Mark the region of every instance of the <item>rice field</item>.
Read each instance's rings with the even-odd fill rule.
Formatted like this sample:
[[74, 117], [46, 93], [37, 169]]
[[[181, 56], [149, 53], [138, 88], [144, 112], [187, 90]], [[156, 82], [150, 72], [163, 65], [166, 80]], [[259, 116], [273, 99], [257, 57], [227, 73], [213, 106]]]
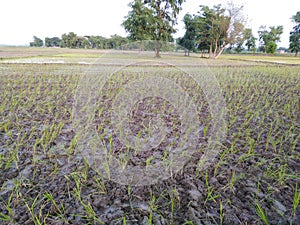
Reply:
[[186, 224], [300, 224], [300, 59], [285, 56], [286, 63], [277, 63], [283, 58], [225, 55], [219, 60], [202, 59], [195, 55], [186, 58], [180, 53], [162, 53], [162, 58], [156, 59], [152, 53], [114, 51], [13, 48], [2, 47], [0, 54], [0, 224]]

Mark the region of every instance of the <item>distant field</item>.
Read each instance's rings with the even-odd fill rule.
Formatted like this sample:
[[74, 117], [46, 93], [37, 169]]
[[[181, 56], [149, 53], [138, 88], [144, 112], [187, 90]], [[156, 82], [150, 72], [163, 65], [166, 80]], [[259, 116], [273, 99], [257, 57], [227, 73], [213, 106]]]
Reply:
[[80, 54], [82, 55], [89, 54], [94, 55], [101, 54], [106, 51], [102, 50], [91, 50], [75, 49], [55, 48], [46, 48], [26, 47], [12, 47], [0, 46], [0, 57], [3, 59], [17, 58], [30, 57], [44, 57], [48, 56], [49, 57], [56, 56], [60, 56], [60, 55], [64, 56], [64, 54], [70, 55], [70, 54], [74, 57], [76, 57], [76, 54]]
[[258, 54], [254, 55], [248, 54], [250, 55], [243, 54], [245, 55], [227, 55], [223, 57], [223, 58], [235, 60], [244, 60], [258, 62], [274, 63], [283, 64], [287, 64], [300, 65], [300, 57], [294, 57], [293, 55], [289, 54], [280, 54], [272, 56], [273, 55], [260, 55]]
[[[187, 58], [181, 53], [162, 53], [162, 57], [157, 60], [152, 52], [85, 50], [50, 48], [0, 47], [0, 224], [175, 224], [299, 224], [300, 218], [300, 58], [282, 56], [223, 55], [219, 60], [202, 59], [196, 53]], [[219, 121], [213, 112], [224, 114], [225, 130], [219, 133], [215, 128]], [[221, 109], [215, 107], [218, 103], [216, 95], [224, 101]], [[178, 95], [172, 92], [176, 87], [186, 93]], [[170, 175], [165, 179], [158, 179], [164, 172]], [[162, 127], [166, 128], [164, 134], [157, 133]], [[213, 138], [218, 140], [215, 146], [210, 144]], [[126, 173], [132, 167], [134, 172]], [[218, 149], [216, 156], [211, 153]], [[92, 151], [99, 148], [102, 152]], [[150, 145], [143, 140], [150, 140]]]
[[[93, 63], [95, 59], [100, 57], [105, 54], [110, 53], [109, 55], [114, 57], [121, 58], [128, 57], [128, 54], [124, 54], [125, 51], [121, 53], [116, 52], [115, 54], [110, 54], [115, 50], [77, 49], [55, 48], [44, 48], [22, 47], [6, 47], [0, 46], [0, 62], [47, 62], [47, 60], [53, 62], [63, 62], [67, 63], [78, 62], [82, 61], [88, 63]], [[293, 55], [289, 54], [264, 55], [258, 54], [223, 54], [219, 60], [205, 60], [204, 62], [209, 65], [213, 65], [228, 64], [232, 65], [237, 63], [246, 65], [250, 63], [247, 62], [262, 63], [268, 63], [289, 64], [300, 65], [300, 57], [293, 57]], [[179, 59], [182, 61], [189, 63], [194, 63], [195, 59], [201, 57], [197, 54], [191, 54], [191, 57], [185, 57], [185, 59]], [[181, 54], [178, 52], [177, 56]], [[146, 58], [148, 58], [148, 52]]]

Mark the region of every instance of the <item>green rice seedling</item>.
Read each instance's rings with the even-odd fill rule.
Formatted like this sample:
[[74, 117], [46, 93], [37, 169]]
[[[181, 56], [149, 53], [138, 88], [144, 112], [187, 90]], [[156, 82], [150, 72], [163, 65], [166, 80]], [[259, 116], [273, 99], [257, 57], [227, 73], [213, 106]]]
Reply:
[[13, 221], [12, 217], [11, 217], [8, 215], [1, 212], [0, 213], [0, 221], [3, 221], [9, 223], [13, 223]]
[[222, 225], [224, 221], [223, 207], [222, 201], [220, 201], [220, 205], [219, 209], [220, 213], [220, 225]]
[[74, 153], [75, 147], [76, 149], [77, 142], [77, 138], [78, 137], [74, 136], [71, 141], [70, 145], [68, 149], [69, 156], [68, 158], [68, 162], [70, 162], [71, 157]]
[[168, 192], [168, 193], [170, 200], [168, 204], [170, 205], [171, 209], [171, 215], [170, 222], [168, 223], [173, 224], [175, 223], [174, 215], [175, 217], [175, 209], [176, 205], [178, 205], [180, 209], [180, 199], [179, 194], [175, 186], [173, 189]]
[[229, 187], [232, 192], [234, 192], [234, 186], [236, 179], [235, 172], [233, 169], [231, 177], [229, 184]]
[[73, 172], [71, 175], [71, 176], [73, 179], [75, 183], [75, 186], [73, 192], [75, 197], [79, 200], [81, 200], [81, 183], [80, 178], [77, 172]]
[[8, 198], [8, 199], [6, 202], [0, 195], [0, 204], [3, 204], [5, 209], [6, 209], [7, 213], [0, 212], [0, 222], [3, 221], [13, 223], [14, 221], [14, 214], [13, 209], [11, 205], [12, 205], [12, 198], [14, 197], [14, 193], [12, 192]]
[[51, 176], [53, 173], [54, 176], [58, 174], [60, 169], [57, 160], [54, 164], [52, 174], [51, 172]]
[[156, 200], [157, 200], [155, 196], [152, 192], [151, 190], [150, 195], [149, 209], [150, 208], [149, 216], [147, 216], [148, 225], [152, 225], [153, 223], [153, 213], [156, 212], [157, 212]]
[[205, 205], [208, 201], [212, 201], [211, 200], [215, 202], [215, 198], [216, 200], [219, 196], [220, 198], [220, 194], [215, 195], [213, 194], [214, 192], [214, 188], [209, 185], [209, 181], [208, 172], [206, 171], [205, 183], [206, 187], [207, 195], [205, 201]]
[[105, 182], [103, 176], [102, 176], [99, 174], [96, 175], [98, 176], [94, 176], [93, 179], [95, 183], [96, 189], [97, 190], [99, 190], [99, 193], [103, 194], [107, 194], [108, 193], [107, 189], [105, 185]]
[[127, 221], [126, 216], [123, 216], [123, 225], [127, 225]]
[[75, 197], [78, 201], [83, 207], [86, 215], [82, 217], [85, 217], [95, 222], [95, 223], [104, 224], [104, 223], [98, 216], [94, 210], [90, 202], [86, 203], [83, 201], [82, 196], [81, 190], [82, 188], [82, 183], [78, 174], [78, 173], [75, 172], [71, 174], [72, 177], [75, 182], [75, 188], [73, 189], [73, 193]]
[[283, 185], [286, 180], [288, 176], [286, 172], [287, 172], [287, 164], [282, 164], [278, 166], [276, 165], [272, 162], [267, 168], [264, 174], [265, 177], [269, 177], [276, 180], [277, 181], [279, 185]]
[[254, 154], [254, 148], [255, 140], [253, 138], [249, 138], [248, 142], [249, 144], [248, 155]]
[[44, 151], [44, 153], [46, 153], [50, 145], [56, 138], [58, 134], [61, 130], [63, 128], [64, 124], [63, 122], [59, 122], [59, 123], [57, 126], [54, 122], [50, 127], [50, 129], [45, 129], [43, 130], [41, 139], [39, 143], [42, 147]]
[[129, 197], [129, 202], [131, 209], [133, 209], [132, 200], [132, 186], [129, 184], [127, 187], [127, 194]]
[[121, 166], [123, 170], [125, 170], [129, 159], [129, 152], [127, 151], [119, 155], [119, 159], [118, 159]]
[[287, 172], [287, 164], [284, 164], [280, 166], [277, 173], [278, 174], [277, 178], [278, 176], [278, 181], [279, 185], [283, 185], [285, 181], [286, 181], [288, 177]]
[[91, 219], [94, 223], [99, 224], [105, 224], [98, 216], [91, 205], [89, 201], [86, 205], [82, 200], [81, 203], [81, 204], [84, 208], [84, 210], [86, 214], [88, 219]]
[[44, 216], [44, 220], [42, 220], [43, 215], [42, 210], [43, 208], [42, 207], [38, 210], [38, 214], [37, 216], [35, 210], [37, 201], [39, 197], [39, 195], [34, 199], [33, 200], [33, 201], [31, 205], [31, 207], [26, 200], [25, 204], [31, 216], [32, 220], [32, 221], [35, 225], [39, 225], [46, 224], [45, 221], [48, 215]]
[[186, 222], [182, 225], [194, 225], [194, 222], [192, 221], [184, 221]]
[[0, 154], [0, 168], [2, 168], [4, 166], [5, 162], [5, 158], [4, 154]]
[[13, 181], [14, 185], [13, 192], [15, 200], [15, 201], [19, 201], [22, 200], [23, 195], [21, 191], [21, 187], [24, 186], [26, 187], [24, 180], [22, 178], [20, 179], [14, 179]]
[[216, 176], [219, 168], [225, 163], [226, 163], [226, 157], [230, 150], [231, 149], [227, 149], [225, 150], [220, 154], [220, 158], [219, 160], [214, 167], [214, 176]]
[[266, 214], [259, 202], [260, 201], [256, 201], [255, 205], [255, 209], [256, 213], [258, 216], [262, 221], [265, 225], [269, 225], [269, 222]]
[[5, 133], [7, 136], [7, 137], [12, 138], [12, 131], [8, 128], [13, 125], [9, 122], [6, 123], [4, 123], [3, 126]]
[[114, 147], [113, 144], [113, 138], [111, 135], [109, 138], [109, 154], [112, 154], [113, 148]]
[[86, 158], [83, 159], [84, 164], [83, 171], [81, 171], [81, 178], [82, 178], [84, 183], [86, 183], [88, 180], [88, 178], [89, 164]]
[[294, 190], [293, 205], [292, 216], [295, 216], [297, 209], [299, 205], [300, 199], [300, 192], [298, 188], [298, 183], [296, 183], [295, 190]]
[[146, 160], [146, 170], [148, 170], [149, 165], [150, 167], [151, 162], [154, 158], [152, 155], [150, 158], [149, 156]]
[[207, 137], [207, 133], [208, 133], [209, 126], [204, 126], [203, 131], [203, 136], [206, 137]]
[[65, 217], [65, 212], [64, 205], [62, 204], [58, 205], [58, 204], [52, 194], [48, 192], [47, 191], [44, 195], [44, 198], [49, 200], [51, 202], [55, 209], [57, 213], [57, 216], [59, 219], [64, 221], [64, 223], [69, 224], [68, 220]]

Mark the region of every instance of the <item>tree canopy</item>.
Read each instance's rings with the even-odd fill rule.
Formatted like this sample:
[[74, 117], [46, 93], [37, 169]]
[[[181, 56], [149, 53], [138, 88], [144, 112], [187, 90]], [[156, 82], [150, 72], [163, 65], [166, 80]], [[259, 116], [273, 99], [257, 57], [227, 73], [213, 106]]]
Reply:
[[247, 30], [246, 28], [244, 32], [245, 38], [245, 42], [246, 40], [245, 46], [247, 46], [247, 50], [250, 51], [251, 51], [255, 52], [256, 50], [256, 42], [257, 38], [255, 38], [252, 32], [252, 29], [247, 28]]
[[32, 42], [30, 42], [30, 46], [33, 47], [42, 47], [44, 44], [43, 40], [35, 36], [33, 36], [34, 41]]
[[237, 6], [230, 4], [223, 8], [220, 4], [213, 7], [214, 8], [209, 8], [208, 6], [200, 5], [200, 10], [198, 14], [193, 16], [186, 14], [184, 20], [186, 32], [183, 38], [179, 39], [179, 43], [180, 43], [189, 50], [191, 51], [195, 49], [202, 51], [209, 51], [209, 58], [217, 58], [221, 55], [225, 48], [230, 46], [237, 45], [241, 46], [244, 43], [246, 34], [245, 31], [245, 21], [242, 14], [243, 6]]
[[289, 41], [290, 43], [289, 48], [291, 52], [295, 52], [295, 56], [296, 58], [300, 49], [300, 11], [299, 11], [293, 16], [292, 15], [292, 20], [296, 25], [293, 27], [293, 31], [290, 32], [290, 36]]
[[61, 38], [57, 37], [51, 37], [53, 38], [47, 37], [45, 39], [45, 46], [48, 47], [74, 48], [83, 48], [90, 49], [88, 48], [103, 49], [111, 49], [116, 48], [129, 42], [127, 41], [130, 41], [126, 38], [115, 34], [110, 37], [111, 38], [107, 38], [100, 36], [87, 35], [85, 36], [79, 36], [75, 33], [74, 32], [70, 32], [62, 35]]
[[59, 47], [60, 45], [61, 39], [58, 37], [51, 37], [53, 38], [46, 37], [45, 40], [45, 46], [48, 47]]
[[183, 21], [184, 22], [186, 31], [183, 37], [178, 39], [178, 44], [187, 49], [186, 53], [188, 56], [190, 51], [195, 51], [197, 47], [196, 46], [197, 27], [196, 21], [195, 20], [193, 16], [188, 13], [184, 16]]
[[267, 26], [261, 26], [258, 31], [260, 43], [260, 48], [263, 52], [270, 53], [275, 53], [277, 48], [277, 44], [276, 43], [280, 41], [280, 37], [283, 32], [283, 26], [271, 26], [270, 25], [269, 30], [265, 27]]
[[129, 34], [128, 38], [135, 41], [140, 40], [154, 40], [158, 42], [155, 48], [156, 56], [158, 57], [160, 56], [161, 42], [168, 42], [173, 41], [172, 35], [175, 31], [174, 25], [176, 24], [177, 16], [180, 10], [181, 10], [181, 6], [184, 0], [145, 0], [143, 1], [139, 0], [135, 0], [129, 4], [132, 10], [128, 14], [122, 24], [122, 25]]

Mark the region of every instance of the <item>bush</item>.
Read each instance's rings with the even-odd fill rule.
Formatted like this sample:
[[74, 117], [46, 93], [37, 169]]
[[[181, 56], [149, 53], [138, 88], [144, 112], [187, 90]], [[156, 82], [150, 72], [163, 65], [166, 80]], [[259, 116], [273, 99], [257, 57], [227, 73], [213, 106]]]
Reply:
[[267, 44], [266, 49], [266, 53], [269, 53], [274, 54], [276, 52], [277, 48], [277, 44], [275, 42], [271, 41]]

